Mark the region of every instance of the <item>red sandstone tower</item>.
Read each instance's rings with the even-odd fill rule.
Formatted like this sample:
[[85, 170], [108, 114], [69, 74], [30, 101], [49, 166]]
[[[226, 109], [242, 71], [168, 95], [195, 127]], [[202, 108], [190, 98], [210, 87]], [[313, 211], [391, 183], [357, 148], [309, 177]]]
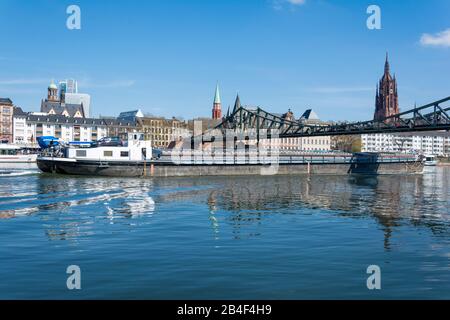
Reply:
[[214, 100], [212, 112], [212, 119], [222, 119], [222, 115], [221, 102], [219, 88], [218, 84], [217, 83], [216, 88]]
[[374, 116], [374, 120], [379, 121], [386, 117], [400, 113], [399, 112], [398, 99], [397, 84], [395, 76], [392, 78], [390, 74], [390, 67], [388, 59], [388, 55], [386, 53], [386, 60], [385, 65], [384, 74], [380, 81], [379, 86], [377, 86], [376, 101], [376, 107]]

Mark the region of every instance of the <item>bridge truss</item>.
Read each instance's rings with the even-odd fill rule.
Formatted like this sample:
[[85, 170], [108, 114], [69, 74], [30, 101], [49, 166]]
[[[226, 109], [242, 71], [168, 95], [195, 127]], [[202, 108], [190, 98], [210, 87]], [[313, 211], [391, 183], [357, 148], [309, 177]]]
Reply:
[[279, 137], [297, 137], [320, 136], [353, 135], [383, 133], [389, 133], [444, 130], [450, 130], [450, 97], [443, 99], [385, 118], [380, 121], [373, 120], [360, 122], [347, 122], [324, 124], [313, 124], [300, 120], [291, 120], [283, 118], [282, 116], [270, 113], [260, 108], [250, 108], [242, 106], [238, 102], [235, 106], [232, 112], [226, 116], [216, 129], [231, 129], [245, 131], [251, 129], [262, 130], [266, 130], [269, 137], [271, 131], [276, 131]]

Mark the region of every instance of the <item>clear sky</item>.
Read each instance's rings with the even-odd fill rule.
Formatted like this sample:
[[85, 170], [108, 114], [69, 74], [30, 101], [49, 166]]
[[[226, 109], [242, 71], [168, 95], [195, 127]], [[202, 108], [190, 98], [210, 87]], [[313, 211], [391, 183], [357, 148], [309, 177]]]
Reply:
[[[323, 120], [364, 120], [373, 118], [375, 87], [383, 72], [385, 52], [389, 51], [391, 70], [398, 78], [400, 107], [403, 111], [414, 105], [430, 102], [450, 95], [450, 0], [402, 0], [388, 1], [340, 0], [130, 0], [126, 1], [0, 0], [0, 97], [9, 97], [26, 111], [38, 111], [50, 80], [73, 78], [79, 80], [79, 91], [92, 95], [91, 111], [95, 115], [117, 115], [121, 111], [140, 108], [145, 112], [163, 116], [181, 116], [186, 119], [201, 116], [210, 116], [216, 82], [220, 84], [223, 109], [233, 104], [238, 91], [243, 105], [259, 106], [269, 111], [282, 112], [291, 107], [297, 117], [307, 108], [313, 108]], [[367, 7], [376, 3], [381, 9], [382, 30], [370, 30], [366, 27]], [[66, 9], [71, 3], [81, 7], [81, 30], [68, 30]]]

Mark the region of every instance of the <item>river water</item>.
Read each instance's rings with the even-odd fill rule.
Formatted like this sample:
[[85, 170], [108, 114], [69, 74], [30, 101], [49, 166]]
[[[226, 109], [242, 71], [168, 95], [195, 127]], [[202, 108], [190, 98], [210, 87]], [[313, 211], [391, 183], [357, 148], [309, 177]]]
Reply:
[[[78, 299], [82, 298], [117, 299], [356, 299], [406, 298], [450, 299], [450, 167], [431, 167], [424, 175], [348, 176], [281, 176], [168, 178], [161, 179], [74, 177], [42, 174], [32, 165], [12, 166], [1, 165], [0, 170], [0, 299]], [[69, 290], [65, 282], [69, 276], [65, 271], [69, 265], [79, 266], [81, 273], [81, 290]], [[367, 268], [376, 264], [381, 270], [381, 290], [367, 289]]]

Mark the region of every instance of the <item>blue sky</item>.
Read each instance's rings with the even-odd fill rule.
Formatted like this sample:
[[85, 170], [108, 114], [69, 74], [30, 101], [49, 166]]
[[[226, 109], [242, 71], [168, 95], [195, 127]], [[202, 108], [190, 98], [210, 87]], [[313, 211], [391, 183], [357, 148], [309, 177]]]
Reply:
[[[282, 112], [291, 108], [298, 117], [307, 108], [313, 108], [323, 120], [365, 120], [373, 117], [375, 87], [383, 71], [385, 52], [389, 51], [392, 72], [398, 76], [400, 108], [405, 110], [414, 105], [430, 102], [450, 95], [450, 30], [450, 0], [349, 1], [315, 0], [182, 0], [128, 1], [0, 0], [0, 12], [2, 48], [0, 52], [0, 97], [9, 97], [26, 111], [37, 111], [51, 79], [76, 78], [79, 82], [79, 90], [92, 95], [91, 109], [94, 115], [117, 115], [120, 111], [141, 108], [145, 112], [165, 116], [181, 116], [187, 118], [210, 115], [216, 81], [220, 84], [223, 108], [233, 104], [238, 91], [243, 104], [259, 106], [269, 111]], [[66, 25], [66, 9], [71, 3], [81, 7], [81, 30], [67, 30]], [[370, 30], [366, 28], [367, 8], [372, 3], [381, 7], [382, 30]]]

